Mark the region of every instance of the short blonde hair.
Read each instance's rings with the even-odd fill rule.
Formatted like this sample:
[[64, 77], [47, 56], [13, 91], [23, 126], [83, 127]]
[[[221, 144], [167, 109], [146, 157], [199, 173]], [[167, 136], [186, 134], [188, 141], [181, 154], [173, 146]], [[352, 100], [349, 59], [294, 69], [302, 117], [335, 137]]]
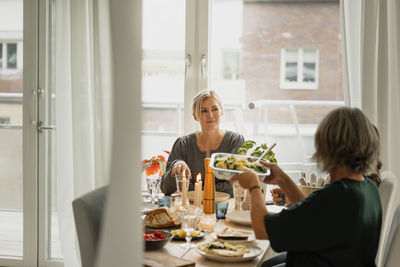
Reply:
[[375, 171], [379, 160], [379, 151], [380, 147], [379, 134], [377, 129], [359, 109], [355, 108], [342, 107], [334, 110], [327, 114], [319, 125], [315, 134], [315, 153], [313, 157], [322, 171], [330, 172], [334, 168], [338, 166], [347, 166], [352, 172], [360, 173], [367, 175]]
[[209, 98], [212, 98], [216, 100], [221, 110], [223, 109], [222, 106], [222, 102], [219, 96], [212, 90], [207, 90], [205, 89], [201, 91], [194, 97], [192, 104], [192, 113], [196, 121], [197, 120], [200, 118], [201, 108], [203, 101]]

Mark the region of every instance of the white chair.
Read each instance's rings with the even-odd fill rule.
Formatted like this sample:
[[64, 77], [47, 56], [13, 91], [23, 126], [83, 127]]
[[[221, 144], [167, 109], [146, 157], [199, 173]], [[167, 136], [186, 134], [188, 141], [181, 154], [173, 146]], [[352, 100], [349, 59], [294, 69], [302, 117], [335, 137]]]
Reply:
[[387, 240], [387, 244], [383, 257], [382, 266], [387, 267], [399, 267], [400, 257], [400, 205], [399, 205], [396, 210], [394, 214], [390, 230], [388, 236]]
[[381, 173], [382, 181], [378, 189], [379, 191], [382, 207], [382, 221], [381, 232], [378, 250], [376, 257], [376, 262], [378, 267], [383, 266], [382, 262], [388, 238], [389, 231], [392, 223], [393, 216], [398, 205], [400, 197], [399, 190], [399, 181], [395, 175], [392, 172], [386, 171]]

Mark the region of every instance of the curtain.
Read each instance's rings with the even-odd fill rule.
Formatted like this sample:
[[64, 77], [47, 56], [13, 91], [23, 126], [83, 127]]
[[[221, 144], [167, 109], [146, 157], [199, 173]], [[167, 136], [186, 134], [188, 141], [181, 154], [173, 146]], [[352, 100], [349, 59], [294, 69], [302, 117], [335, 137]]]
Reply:
[[383, 169], [392, 171], [400, 179], [400, 166], [397, 155], [400, 150], [400, 122], [399, 118], [400, 110], [400, 18], [400, 0], [378, 0], [374, 1], [360, 0], [341, 0], [342, 16], [342, 35], [344, 64], [343, 69], [345, 78], [344, 84], [346, 100], [350, 106], [359, 107], [379, 129], [381, 140], [381, 159], [383, 163]]
[[76, 1], [72, 0], [53, 1], [54, 18], [54, 65], [52, 69], [54, 73], [54, 84], [56, 95], [56, 150], [57, 206], [60, 243], [65, 267], [71, 267], [80, 266], [79, 250], [76, 238], [72, 204], [72, 200], [97, 187], [107, 183], [109, 173], [110, 137], [110, 110], [111, 106], [110, 93], [110, 54], [108, 24], [107, 2], [99, 0]]
[[142, 40], [141, 36], [142, 28], [142, 0], [126, 0], [114, 1], [110, 0], [109, 5], [112, 48], [113, 104], [113, 126], [112, 151], [110, 189], [107, 198], [106, 208], [102, 228], [101, 237], [96, 264], [97, 267], [122, 266], [142, 266], [142, 247], [143, 243], [142, 236], [143, 227], [140, 215], [141, 196], [141, 88]]

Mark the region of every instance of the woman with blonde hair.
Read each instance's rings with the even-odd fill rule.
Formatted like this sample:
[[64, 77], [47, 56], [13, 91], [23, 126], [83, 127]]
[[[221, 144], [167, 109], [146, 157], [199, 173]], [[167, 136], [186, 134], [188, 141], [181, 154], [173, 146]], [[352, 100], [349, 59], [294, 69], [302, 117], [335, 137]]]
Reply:
[[[244, 139], [242, 135], [226, 130], [220, 128], [220, 121], [223, 115], [223, 109], [221, 101], [218, 95], [214, 91], [204, 90], [197, 94], [193, 100], [192, 107], [192, 113], [195, 120], [199, 122], [201, 129], [200, 131], [184, 136], [180, 137], [175, 141], [168, 159], [166, 170], [161, 182], [161, 189], [167, 196], [173, 193], [177, 190], [176, 186], [175, 175], [185, 175], [192, 178], [188, 189], [193, 191], [195, 179], [199, 172], [203, 178], [205, 174], [204, 163], [204, 159], [210, 157], [212, 153], [220, 152], [235, 153], [238, 148], [242, 146]], [[232, 196], [233, 194], [231, 184], [227, 181], [215, 179], [215, 185], [216, 191], [226, 192]]]
[[251, 216], [253, 228], [258, 239], [269, 239], [273, 249], [278, 252], [287, 251], [283, 262], [279, 265], [271, 260], [264, 262], [262, 266], [375, 266], [375, 257], [377, 252], [380, 234], [382, 212], [380, 200], [377, 188], [373, 181], [364, 177], [375, 171], [378, 164], [379, 150], [380, 145], [378, 132], [363, 113], [359, 109], [343, 107], [331, 111], [320, 123], [315, 135], [315, 152], [314, 157], [320, 169], [330, 174], [331, 183], [323, 188], [311, 194], [306, 198], [289, 176], [276, 165], [267, 163], [272, 173], [263, 181], [270, 184], [278, 185], [290, 200], [295, 204], [277, 214], [269, 213], [262, 198], [258, 177], [253, 171], [246, 171], [233, 177], [231, 182], [238, 181], [243, 188], [249, 189], [251, 200]]

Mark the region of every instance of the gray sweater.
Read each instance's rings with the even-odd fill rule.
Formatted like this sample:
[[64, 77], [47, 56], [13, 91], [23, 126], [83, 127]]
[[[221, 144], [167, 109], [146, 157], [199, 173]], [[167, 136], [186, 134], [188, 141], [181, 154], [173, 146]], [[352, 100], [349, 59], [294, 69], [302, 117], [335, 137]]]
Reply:
[[[173, 146], [167, 162], [166, 171], [162, 178], [161, 185], [161, 189], [166, 195], [170, 195], [176, 191], [176, 184], [175, 177], [171, 177], [171, 171], [173, 166], [178, 160], [182, 160], [187, 164], [190, 169], [192, 177], [189, 186], [189, 190], [194, 190], [194, 184], [198, 173], [200, 173], [203, 181], [205, 176], [204, 160], [206, 157], [206, 152], [199, 149], [196, 139], [196, 134], [194, 133], [180, 137], [176, 140]], [[210, 154], [218, 152], [229, 153], [235, 153], [238, 148], [242, 146], [244, 139], [242, 135], [227, 130], [220, 145], [216, 150], [210, 150]], [[225, 192], [233, 196], [232, 185], [227, 181], [215, 178], [215, 185], [216, 191]], [[204, 188], [204, 181], [203, 186]]]

